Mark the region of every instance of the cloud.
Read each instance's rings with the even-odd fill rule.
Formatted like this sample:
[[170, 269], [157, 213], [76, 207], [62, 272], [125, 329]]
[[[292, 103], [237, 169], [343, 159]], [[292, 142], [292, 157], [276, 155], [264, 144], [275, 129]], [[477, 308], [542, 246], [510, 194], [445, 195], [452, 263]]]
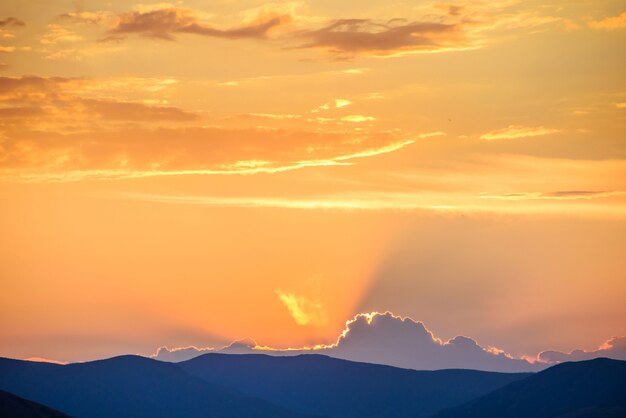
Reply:
[[474, 340], [468, 337], [458, 336], [445, 342], [436, 337], [423, 323], [397, 316], [389, 312], [381, 313], [360, 314], [346, 324], [346, 328], [335, 345], [327, 350], [327, 354], [335, 357], [358, 361], [390, 365], [399, 367], [423, 370], [457, 368], [485, 370], [507, 372], [534, 370], [538, 368], [527, 361], [513, 358], [500, 350], [481, 346]]
[[69, 363], [65, 362], [59, 361], [40, 357], [31, 357], [23, 359], [26, 361], [37, 362], [48, 363], [64, 365]]
[[308, 325], [319, 326], [324, 325], [327, 321], [323, 305], [319, 300], [309, 298], [280, 290], [276, 290], [276, 293], [279, 299], [285, 306], [297, 324], [303, 326]]
[[0, 20], [0, 28], [9, 27], [21, 27], [25, 26], [25, 22], [17, 18], [13, 17], [9, 17], [4, 19]]
[[[0, 141], [0, 178], [28, 181], [132, 178], [191, 174], [200, 175], [275, 173], [307, 167], [336, 166], [354, 164], [353, 160], [394, 152], [414, 143], [400, 132], [347, 130], [326, 128], [322, 130], [318, 124], [290, 127], [253, 126], [249, 127], [231, 127], [222, 120], [208, 120], [200, 115], [174, 106], [155, 104], [161, 96], [178, 80], [167, 78], [144, 79], [129, 77], [102, 79], [35, 77], [0, 77], [0, 131], [3, 135]], [[298, 119], [299, 115], [284, 115], [262, 114], [265, 123], [278, 124], [285, 119]], [[137, 93], [143, 93], [147, 98], [137, 102]], [[114, 91], [119, 99], [110, 99]], [[124, 100], [125, 94], [136, 100]]]
[[72, 42], [76, 42], [82, 40], [82, 37], [76, 33], [58, 24], [50, 24], [47, 28], [47, 33], [41, 38], [40, 42], [45, 45], [53, 45], [59, 43]]
[[348, 322], [335, 343], [300, 348], [278, 349], [259, 345], [253, 340], [249, 338], [235, 342], [221, 349], [188, 347], [169, 350], [163, 347], [151, 356], [164, 361], [183, 361], [211, 351], [234, 354], [246, 354], [261, 353], [270, 355], [287, 356], [311, 353], [324, 354], [332, 357], [355, 361], [387, 365], [418, 370], [430, 370], [455, 368], [505, 372], [517, 372], [538, 371], [556, 363], [567, 361], [579, 361], [602, 357], [626, 360], [626, 337], [614, 337], [594, 351], [573, 350], [570, 354], [556, 351], [544, 351], [531, 361], [526, 358], [516, 358], [495, 347], [479, 345], [474, 339], [464, 336], [457, 336], [447, 341], [441, 340], [421, 322], [398, 316], [390, 312], [360, 313]]
[[359, 115], [349, 115], [341, 118], [342, 121], [350, 122], [354, 123], [358, 123], [372, 121], [376, 120], [376, 118], [371, 116]]
[[544, 199], [553, 200], [587, 200], [607, 197], [624, 194], [623, 192], [615, 191], [595, 191], [573, 190], [569, 190], [565, 191], [559, 191], [543, 193], [538, 192], [511, 193], [499, 195], [480, 195], [479, 198], [488, 199], [511, 200], [540, 200]]
[[320, 48], [332, 53], [343, 55], [348, 57], [358, 54], [362, 54], [378, 56], [387, 56], [419, 52], [433, 52], [445, 50], [468, 48], [468, 43], [462, 32], [460, 24], [456, 23], [424, 22], [407, 22], [402, 19], [395, 19], [385, 22], [377, 22], [370, 19], [339, 19], [322, 28], [303, 32], [299, 36], [307, 42], [299, 48]]
[[[0, 77], [0, 104], [4, 105], [3, 110], [5, 114], [15, 117], [37, 116], [37, 120], [41, 123], [46, 121], [40, 117], [48, 114], [50, 121], [58, 122], [65, 119], [75, 126], [83, 119], [92, 126], [94, 119], [136, 121], [160, 120], [177, 121], [188, 121], [196, 118], [195, 114], [175, 107], [150, 105], [138, 102], [130, 102], [101, 97], [85, 97], [99, 88], [101, 81], [94, 81], [90, 87], [88, 80], [83, 79], [25, 76], [27, 77]], [[157, 90], [161, 87], [157, 83], [152, 87]], [[25, 112], [26, 108], [32, 111]], [[139, 82], [138, 88], [142, 87]], [[79, 90], [83, 95], [79, 95]]]
[[114, 18], [113, 13], [107, 12], [96, 12], [78, 11], [61, 14], [59, 17], [60, 20], [66, 20], [94, 24], [98, 24], [104, 21]]
[[185, 361], [203, 354], [215, 352], [217, 353], [232, 354], [252, 354], [257, 353], [262, 349], [252, 338], [246, 338], [239, 340], [237, 340], [228, 345], [221, 348], [207, 347], [197, 347], [193, 346], [170, 348], [164, 346], [157, 349], [155, 352], [148, 357], [163, 361], [174, 362]]
[[[32, 131], [15, 132], [9, 141], [5, 140], [0, 151], [0, 159], [4, 166], [4, 178], [20, 181], [74, 181], [86, 179], [111, 179], [185, 175], [214, 175], [276, 173], [309, 167], [335, 166], [352, 164], [350, 160], [378, 155], [401, 149], [413, 141], [398, 142], [369, 148], [364, 144], [355, 144], [354, 140], [357, 136], [345, 133], [322, 133], [301, 131], [213, 128], [193, 127], [187, 128], [125, 129], [107, 132], [91, 131], [66, 134]], [[390, 140], [386, 135], [357, 135], [365, 144]], [[319, 159], [310, 159], [317, 154]], [[309, 151], [318, 148], [316, 152]]]
[[491, 131], [482, 135], [480, 139], [491, 141], [496, 140], [515, 139], [542, 136], [561, 132], [557, 129], [547, 128], [541, 126], [539, 127], [530, 127], [519, 125], [509, 125], [508, 127]]
[[[317, 209], [330, 210], [424, 210], [442, 212], [454, 211], [457, 207], [446, 205], [437, 205], [424, 202], [419, 194], [385, 193], [365, 193], [354, 195], [346, 193], [335, 195], [326, 195], [304, 198], [255, 197], [186, 196], [159, 195], [139, 193], [123, 193], [112, 195], [103, 195], [109, 197], [159, 203], [179, 204], [221, 207], [256, 208], [277, 208], [311, 210]], [[300, 168], [298, 166], [277, 168], [278, 171]], [[249, 170], [258, 170], [253, 167]], [[323, 161], [318, 162], [321, 166]]]
[[6, 46], [0, 46], [0, 53], [9, 53], [17, 51], [28, 51], [32, 48], [28, 47], [24, 47]]
[[[359, 314], [346, 322], [346, 326], [335, 343], [302, 348], [278, 349], [258, 345], [254, 340], [248, 339], [234, 343], [218, 351], [224, 353], [242, 354], [261, 353], [271, 355], [286, 356], [312, 353], [323, 354], [337, 358], [421, 370], [458, 368], [510, 372], [531, 371], [543, 368], [544, 364], [534, 364], [522, 359], [515, 359], [498, 349], [491, 347], [483, 347], [470, 337], [458, 336], [445, 342], [436, 337], [423, 323], [400, 317], [388, 312], [382, 313], [374, 312]], [[160, 350], [152, 357], [165, 360], [171, 357], [172, 352]], [[185, 349], [174, 361], [183, 361], [195, 352]], [[196, 348], [195, 357], [204, 352]]]
[[171, 349], [165, 346], [162, 346], [157, 349], [155, 353], [149, 356], [149, 357], [157, 359], [162, 361], [173, 362], [178, 362], [187, 360], [198, 356], [204, 354], [216, 351], [211, 347], [207, 347], [201, 348], [193, 346], [173, 348]]
[[194, 34], [204, 36], [228, 39], [241, 39], [245, 38], [260, 39], [266, 38], [270, 30], [291, 20], [288, 15], [264, 14], [240, 26], [222, 29], [202, 21], [197, 13], [190, 10], [173, 7], [167, 7], [151, 10], [136, 10], [118, 15], [116, 24], [109, 31], [109, 39], [118, 39], [122, 36], [136, 34], [148, 37], [172, 40], [175, 34]]
[[588, 26], [593, 29], [600, 30], [613, 30], [622, 29], [626, 28], [626, 12], [622, 12], [620, 15], [609, 17], [599, 20], [593, 20], [588, 22]]
[[621, 360], [626, 360], [626, 336], [615, 337], [602, 344], [598, 349], [590, 351], [586, 351], [579, 349], [567, 353], [556, 351], [545, 351], [539, 354], [536, 358], [541, 362], [551, 364], [559, 363], [569, 361], [580, 361], [592, 359], [600, 357], [604, 357]]

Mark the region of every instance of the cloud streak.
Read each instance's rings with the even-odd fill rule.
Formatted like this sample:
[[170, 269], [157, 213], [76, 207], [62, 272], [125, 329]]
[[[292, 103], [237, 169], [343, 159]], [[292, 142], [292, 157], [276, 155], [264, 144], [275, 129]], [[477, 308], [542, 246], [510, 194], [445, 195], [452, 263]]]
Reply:
[[553, 134], [560, 132], [558, 129], [548, 128], [540, 126], [541, 127], [531, 127], [520, 125], [509, 125], [508, 127], [491, 131], [482, 135], [480, 139], [488, 141], [512, 139], [529, 138]]
[[401, 19], [395, 19], [385, 22], [377, 22], [370, 19], [339, 19], [322, 28], [304, 32], [299, 36], [306, 41], [300, 48], [319, 48], [335, 54], [350, 56], [358, 54], [364, 54], [378, 56], [389, 56], [420, 52], [434, 52], [448, 50], [468, 48], [468, 43], [462, 32], [460, 24], [456, 23], [422, 22], [407, 22]]
[[193, 34], [203, 36], [227, 39], [264, 39], [272, 29], [289, 21], [290, 17], [286, 15], [264, 15], [240, 26], [222, 29], [202, 21], [197, 13], [190, 10], [172, 7], [146, 11], [138, 10], [121, 14], [117, 17], [117, 21], [109, 31], [108, 39], [118, 39], [127, 35], [135, 34], [147, 37], [172, 40], [175, 34]]
[[[149, 79], [125, 78], [104, 80], [38, 77], [0, 77], [0, 130], [3, 134], [0, 150], [0, 177], [20, 181], [72, 181], [86, 179], [110, 179], [158, 177], [178, 175], [214, 175], [276, 173], [309, 167], [337, 166], [354, 164], [354, 160], [394, 152], [413, 144], [414, 140], [398, 133], [339, 129], [315, 129], [250, 127], [246, 128], [232, 128], [215, 123], [209, 124], [197, 114], [178, 107], [110, 98], [110, 90], [132, 94], [138, 91], [157, 95], [177, 83], [175, 79]], [[280, 123], [283, 117], [262, 115], [272, 123]], [[365, 118], [353, 122], [370, 120]]]
[[559, 191], [543, 193], [539, 192], [513, 193], [498, 195], [482, 195], [478, 198], [488, 199], [509, 200], [588, 200], [615, 196], [624, 194], [624, 192], [614, 191], [579, 191], [574, 190], [570, 191]]

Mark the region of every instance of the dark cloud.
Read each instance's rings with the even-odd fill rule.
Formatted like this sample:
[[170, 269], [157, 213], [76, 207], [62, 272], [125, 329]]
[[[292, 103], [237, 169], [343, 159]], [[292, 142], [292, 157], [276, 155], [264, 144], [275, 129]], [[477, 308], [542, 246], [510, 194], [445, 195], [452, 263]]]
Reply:
[[309, 41], [300, 48], [322, 48], [334, 53], [352, 55], [359, 53], [369, 53], [375, 55], [392, 55], [405, 52], [428, 51], [433, 51], [462, 46], [466, 42], [461, 30], [460, 24], [454, 23], [420, 22], [407, 22], [400, 19], [396, 19], [383, 23], [378, 23], [369, 19], [340, 19], [322, 28], [303, 33], [299, 36]]
[[0, 27], [10, 27], [8, 26], [16, 27], [20, 27], [25, 26], [25, 22], [17, 18], [13, 17], [9, 17], [4, 19], [0, 20]]
[[567, 353], [556, 351], [545, 351], [539, 354], [538, 357], [539, 361], [549, 364], [559, 363], [569, 361], [579, 361], [588, 360], [600, 357], [605, 357], [620, 360], [626, 360], [626, 336], [621, 337], [614, 337], [608, 341], [596, 350], [588, 351], [578, 349]]
[[225, 29], [217, 28], [201, 21], [192, 11], [175, 8], [165, 8], [145, 12], [139, 11], [133, 11], [119, 15], [115, 27], [109, 31], [110, 35], [108, 39], [117, 39], [121, 36], [132, 34], [138, 34], [144, 36], [169, 40], [174, 39], [174, 34], [186, 33], [219, 38], [232, 39], [252, 38], [257, 39], [266, 38], [270, 30], [289, 20], [287, 15], [276, 15], [263, 17], [241, 26]]
[[545, 194], [545, 196], [551, 197], [562, 198], [588, 198], [599, 197], [604, 196], [612, 193], [608, 191], [595, 191], [573, 190], [567, 191], [557, 191]]
[[81, 100], [81, 103], [89, 113], [93, 113], [103, 118], [111, 120], [168, 120], [187, 121], [195, 119], [196, 115], [190, 112], [174, 107], [164, 106], [151, 106], [140, 103], [128, 102], [122, 102], [110, 100]]

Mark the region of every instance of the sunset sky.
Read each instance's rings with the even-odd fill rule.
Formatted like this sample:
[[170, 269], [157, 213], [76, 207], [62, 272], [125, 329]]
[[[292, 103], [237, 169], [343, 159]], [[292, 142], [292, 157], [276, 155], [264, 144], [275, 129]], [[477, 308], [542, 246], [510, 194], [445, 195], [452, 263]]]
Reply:
[[268, 3], [258, 0], [185, 0], [165, 3], [77, 0], [3, 0], [0, 4], [0, 355], [17, 358], [40, 357], [66, 361], [94, 359], [125, 353], [150, 353], [160, 346], [219, 346], [247, 336], [263, 345], [280, 348], [332, 343], [356, 313], [387, 310], [422, 321], [441, 339], [464, 334], [516, 356], [535, 355], [542, 350], [594, 349], [608, 338], [626, 335], [626, 6], [621, 0], [468, 1], [316, 0]]

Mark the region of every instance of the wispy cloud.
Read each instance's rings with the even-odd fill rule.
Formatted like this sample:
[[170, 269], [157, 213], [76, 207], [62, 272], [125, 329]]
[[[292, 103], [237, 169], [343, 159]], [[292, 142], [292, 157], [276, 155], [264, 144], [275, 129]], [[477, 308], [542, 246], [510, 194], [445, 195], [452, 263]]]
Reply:
[[[139, 92], [157, 99], [179, 81], [171, 78], [154, 78], [146, 79], [131, 77], [90, 79], [36, 77], [0, 77], [0, 132], [4, 132], [3, 145], [0, 149], [0, 160], [3, 164], [0, 178], [24, 181], [72, 181], [86, 179], [138, 178], [183, 175], [210, 175], [276, 173], [309, 167], [337, 166], [354, 164], [354, 160], [394, 152], [412, 144], [414, 140], [399, 132], [347, 130], [340, 126], [335, 130], [326, 127], [322, 130], [316, 121], [308, 122], [306, 130], [295, 127], [273, 127], [257, 126], [237, 128], [222, 126], [220, 121], [210, 124], [198, 114], [154, 100], [128, 100], [111, 98], [111, 94], [135, 96]], [[291, 119], [300, 119], [301, 115], [263, 113], [251, 115], [275, 124]], [[349, 122], [367, 122], [374, 118], [355, 115]]]
[[479, 198], [488, 199], [511, 200], [540, 200], [544, 199], [549, 200], [588, 200], [626, 194], [626, 192], [612, 191], [556, 191], [554, 192], [536, 192], [514, 193], [495, 195], [480, 195]]
[[491, 131], [481, 135], [480, 139], [489, 141], [496, 140], [514, 139], [534, 137], [548, 135], [560, 132], [560, 130], [552, 128], [547, 128], [542, 126], [536, 127], [531, 127], [520, 125], [509, 125], [508, 127]]
[[615, 30], [622, 29], [626, 28], [626, 11], [616, 16], [607, 17], [599, 20], [592, 20], [588, 22], [588, 26], [593, 29], [600, 30]]
[[297, 324], [303, 326], [307, 325], [320, 326], [325, 324], [327, 320], [323, 304], [319, 300], [299, 295], [289, 292], [284, 292], [280, 290], [276, 290], [276, 293], [279, 299], [285, 306]]
[[172, 40], [175, 34], [189, 34], [228, 39], [241, 39], [246, 38], [261, 39], [266, 38], [270, 30], [290, 20], [289, 15], [265, 14], [251, 21], [236, 27], [226, 28], [220, 28], [203, 21], [197, 12], [186, 9], [171, 7], [165, 7], [152, 10], [136, 10], [118, 15], [114, 27], [109, 30], [109, 39], [119, 39], [124, 36], [132, 34], [137, 34], [142, 36]]

